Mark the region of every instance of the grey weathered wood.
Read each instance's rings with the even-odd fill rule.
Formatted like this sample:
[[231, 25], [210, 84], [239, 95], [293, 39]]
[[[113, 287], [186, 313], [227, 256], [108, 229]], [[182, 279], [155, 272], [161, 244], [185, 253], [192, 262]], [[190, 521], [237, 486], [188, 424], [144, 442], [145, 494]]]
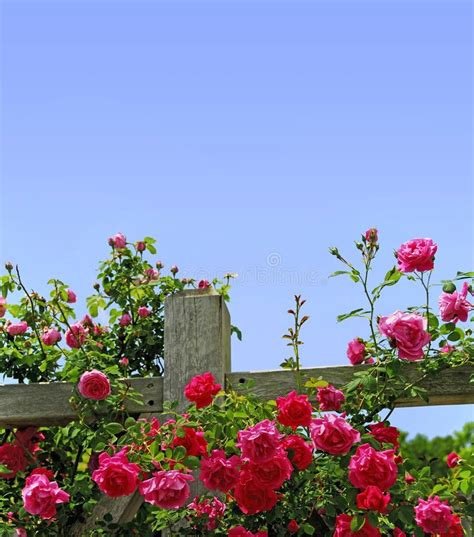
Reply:
[[[404, 397], [398, 400], [396, 404], [397, 407], [413, 407], [441, 405], [469, 404], [474, 402], [474, 384], [469, 382], [471, 376], [474, 372], [474, 366], [464, 366], [443, 370], [437, 375], [421, 381], [419, 385], [428, 391], [428, 402], [420, 398]], [[274, 370], [272, 371], [234, 372], [227, 375], [227, 384], [237, 391], [244, 391], [247, 382], [251, 380], [253, 384], [251, 392], [264, 399], [273, 399], [292, 390], [296, 389], [295, 376], [291, 371], [283, 370]], [[306, 368], [301, 370], [305, 379], [312, 377], [320, 377], [339, 388], [352, 380], [355, 372], [366, 370], [369, 366], [336, 366], [332, 367]], [[405, 363], [403, 369], [403, 375], [411, 381], [416, 380], [420, 376], [417, 370], [417, 363]]]
[[[0, 385], [0, 427], [4, 428], [33, 426], [41, 426], [64, 425], [78, 417], [68, 401], [75, 390], [72, 383], [58, 382], [52, 383], [17, 384]], [[138, 415], [143, 412], [161, 412], [163, 403], [163, 378], [158, 377], [142, 378], [131, 378], [125, 380], [134, 390], [141, 393], [143, 405], [130, 400], [126, 402], [127, 413]]]

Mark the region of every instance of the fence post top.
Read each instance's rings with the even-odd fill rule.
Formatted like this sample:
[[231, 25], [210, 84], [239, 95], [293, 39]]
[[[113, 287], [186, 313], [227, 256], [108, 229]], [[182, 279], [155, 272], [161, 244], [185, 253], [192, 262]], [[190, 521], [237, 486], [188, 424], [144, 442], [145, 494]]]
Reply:
[[206, 296], [220, 296], [216, 289], [209, 287], [211, 288], [197, 289], [188, 289], [181, 291], [179, 291], [169, 296], [167, 299], [171, 299], [175, 297], [186, 298], [194, 298]]

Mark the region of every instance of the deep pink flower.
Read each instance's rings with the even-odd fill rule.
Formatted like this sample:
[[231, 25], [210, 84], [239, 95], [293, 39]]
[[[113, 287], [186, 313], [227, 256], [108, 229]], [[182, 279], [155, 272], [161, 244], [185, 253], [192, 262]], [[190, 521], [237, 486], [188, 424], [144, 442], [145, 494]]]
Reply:
[[295, 519], [291, 519], [287, 526], [287, 528], [291, 535], [292, 534], [299, 532], [300, 526]]
[[449, 453], [446, 458], [447, 465], [450, 469], [458, 465], [462, 459], [457, 453], [453, 451], [454, 452]]
[[170, 272], [174, 275], [175, 275], [179, 272], [179, 268], [175, 265], [173, 265], [172, 267], [171, 265]]
[[207, 452], [207, 442], [204, 437], [204, 432], [198, 431], [191, 427], [180, 427], [185, 432], [184, 436], [176, 436], [171, 444], [172, 447], [183, 446], [186, 450], [186, 456], [192, 456], [199, 457], [205, 455]]
[[423, 347], [428, 344], [431, 338], [430, 334], [426, 332], [427, 322], [425, 318], [419, 315], [412, 313], [405, 313], [397, 311], [389, 316], [383, 317], [379, 320], [379, 331], [394, 342], [398, 350], [398, 358], [414, 361], [424, 357]]
[[358, 338], [355, 338], [348, 343], [346, 354], [348, 358], [352, 365], [357, 365], [363, 363], [365, 359], [366, 355], [366, 348], [364, 342]]
[[230, 529], [228, 532], [227, 537], [268, 537], [268, 532], [266, 531], [258, 531], [257, 533], [253, 533], [250, 531], [245, 529], [243, 526], [239, 525]]
[[130, 314], [127, 312], [125, 312], [119, 319], [119, 325], [123, 327], [126, 326], [127, 326], [132, 322], [132, 318]]
[[319, 403], [319, 407], [321, 411], [339, 411], [341, 407], [345, 400], [345, 396], [341, 390], [337, 390], [334, 386], [330, 385], [324, 387], [317, 387], [317, 394], [316, 398]]
[[79, 348], [83, 345], [85, 341], [87, 336], [87, 332], [82, 323], [78, 322], [70, 326], [70, 327], [66, 332], [65, 338], [68, 345], [72, 348]]
[[332, 537], [380, 537], [381, 533], [379, 529], [374, 527], [370, 525], [369, 521], [367, 519], [364, 525], [359, 531], [353, 532], [350, 528], [351, 522], [353, 517], [349, 515], [345, 514], [341, 514], [336, 517], [336, 521], [335, 530]]
[[214, 376], [209, 372], [203, 373], [205, 374], [194, 376], [186, 386], [184, 392], [185, 397], [190, 401], [195, 403], [198, 409], [208, 406], [213, 402], [214, 397], [221, 389], [221, 385], [216, 383]]
[[128, 366], [129, 362], [129, 359], [127, 357], [123, 357], [119, 360], [119, 364], [125, 367]]
[[445, 322], [452, 322], [456, 323], [459, 320], [463, 322], [467, 321], [469, 312], [474, 306], [466, 300], [468, 289], [468, 283], [464, 282], [462, 290], [459, 294], [457, 291], [450, 293], [443, 292], [439, 298], [439, 304], [441, 319]]
[[149, 316], [151, 312], [147, 307], [142, 306], [138, 308], [138, 316], [142, 318], [145, 318]]
[[391, 487], [395, 482], [397, 478], [398, 469], [394, 459], [394, 450], [376, 451], [370, 444], [366, 443], [358, 447], [355, 453], [351, 458], [349, 464], [349, 479], [356, 488], [364, 489], [371, 485], [376, 486], [385, 491]]
[[54, 328], [50, 328], [45, 332], [41, 335], [41, 339], [44, 344], [48, 346], [52, 346], [59, 342], [62, 338], [61, 334], [58, 330]]
[[380, 422], [375, 424], [369, 425], [370, 433], [378, 442], [392, 444], [394, 448], [398, 448], [399, 444], [398, 440], [400, 433], [396, 427], [386, 425], [385, 422]]
[[288, 455], [293, 465], [299, 470], [305, 470], [311, 463], [313, 459], [313, 447], [301, 437], [297, 435], [287, 435], [282, 442], [282, 446], [288, 453]]
[[9, 324], [7, 328], [7, 333], [11, 336], [24, 335], [28, 329], [29, 328], [28, 324], [24, 321], [20, 321], [22, 322]]
[[24, 471], [28, 465], [28, 460], [25, 453], [25, 449], [16, 443], [6, 443], [0, 446], [0, 464], [8, 468], [9, 472], [5, 473], [0, 473], [0, 479], [7, 479], [14, 478], [19, 471]]
[[153, 474], [153, 477], [140, 483], [139, 490], [146, 502], [164, 509], [178, 509], [184, 505], [189, 496], [190, 491], [188, 482], [195, 480], [192, 476], [181, 472], [177, 470], [169, 470], [167, 471], [161, 471]]
[[146, 243], [142, 241], [138, 241], [135, 246], [138, 252], [143, 252], [146, 248]]
[[6, 303], [6, 299], [2, 296], [0, 296], [0, 318], [2, 318], [5, 316], [7, 309]]
[[351, 426], [342, 416], [338, 416], [334, 414], [329, 414], [319, 418], [313, 419], [311, 423], [310, 430], [311, 437], [315, 448], [324, 451], [333, 455], [342, 455], [348, 453], [353, 445], [360, 441], [360, 433]]
[[75, 292], [70, 289], [68, 289], [67, 292], [67, 302], [70, 303], [74, 303], [77, 301], [77, 297], [75, 293]]
[[400, 529], [396, 527], [395, 527], [393, 531], [393, 537], [407, 537], [405, 532]]
[[54, 481], [50, 481], [46, 475], [37, 473], [31, 475], [26, 479], [25, 486], [22, 491], [23, 502], [25, 510], [32, 515], [37, 515], [44, 519], [52, 519], [56, 514], [56, 504], [68, 502], [70, 497], [68, 493], [59, 488], [58, 484]]
[[148, 268], [144, 270], [144, 273], [148, 280], [157, 280], [159, 276], [159, 271], [153, 268]]
[[384, 494], [382, 490], [376, 486], [370, 485], [362, 492], [357, 495], [356, 500], [357, 505], [358, 509], [378, 511], [376, 512], [385, 513], [388, 504], [391, 498], [389, 493]]
[[107, 376], [103, 373], [94, 369], [95, 370], [87, 371], [81, 375], [78, 385], [78, 390], [81, 395], [86, 398], [96, 400], [102, 400], [107, 398], [111, 392], [110, 382]]
[[429, 238], [425, 238], [423, 239], [413, 239], [401, 245], [396, 253], [398, 264], [398, 269], [403, 273], [418, 271], [420, 272], [432, 270], [434, 266], [434, 257], [437, 251], [437, 245]]
[[259, 479], [248, 473], [242, 473], [238, 482], [234, 490], [234, 496], [241, 511], [246, 515], [250, 515], [271, 510], [275, 505], [278, 499], [278, 497], [272, 489], [263, 487]]
[[455, 347], [448, 344], [445, 344], [441, 349], [440, 347], [440, 352], [443, 353], [449, 353], [455, 350]]
[[312, 407], [308, 400], [308, 396], [304, 394], [298, 395], [296, 391], [292, 391], [285, 397], [277, 397], [276, 401], [278, 410], [277, 420], [282, 424], [290, 427], [294, 430], [300, 426], [309, 426], [312, 416]]
[[213, 450], [210, 456], [201, 459], [201, 470], [199, 478], [209, 490], [218, 490], [225, 493], [235, 486], [239, 477], [240, 458], [234, 455], [227, 459], [224, 450]]
[[253, 426], [238, 432], [238, 440], [237, 447], [241, 449], [243, 459], [247, 459], [255, 463], [262, 463], [272, 459], [281, 450], [280, 441], [283, 436], [278, 430], [272, 421], [266, 419]]
[[194, 510], [199, 518], [206, 516], [208, 521], [206, 525], [206, 530], [212, 531], [217, 528], [219, 519], [223, 517], [227, 506], [215, 496], [211, 499], [207, 498], [201, 498], [197, 495], [192, 502], [186, 507], [191, 510]]
[[204, 279], [199, 281], [198, 286], [199, 289], [206, 289], [211, 287], [211, 285], [209, 281]]
[[244, 465], [242, 469], [242, 473], [248, 473], [258, 480], [261, 484], [263, 488], [268, 488], [275, 490], [281, 487], [283, 483], [289, 479], [293, 470], [293, 467], [289, 460], [285, 451], [281, 451], [270, 460], [265, 462], [258, 463], [258, 464], [249, 462]]
[[136, 489], [140, 472], [140, 468], [137, 464], [128, 462], [127, 452], [127, 448], [125, 448], [112, 456], [105, 452], [99, 455], [99, 466], [92, 474], [92, 480], [96, 482], [102, 492], [112, 498], [131, 495]]
[[122, 233], [118, 233], [108, 239], [108, 244], [116, 249], [121, 249], [126, 248], [126, 238]]
[[40, 448], [38, 444], [46, 439], [43, 433], [38, 431], [38, 428], [33, 426], [32, 426], [16, 430], [14, 444], [18, 445], [27, 450], [32, 454], [36, 453]]
[[378, 232], [376, 228], [369, 228], [365, 233], [365, 238], [368, 243], [372, 244], [376, 244], [378, 241]]
[[452, 510], [446, 501], [441, 501], [437, 495], [433, 497], [429, 497], [428, 500], [419, 499], [418, 504], [414, 509], [415, 511], [415, 519], [416, 523], [425, 533], [434, 534], [440, 534], [448, 531], [453, 521], [453, 515]]

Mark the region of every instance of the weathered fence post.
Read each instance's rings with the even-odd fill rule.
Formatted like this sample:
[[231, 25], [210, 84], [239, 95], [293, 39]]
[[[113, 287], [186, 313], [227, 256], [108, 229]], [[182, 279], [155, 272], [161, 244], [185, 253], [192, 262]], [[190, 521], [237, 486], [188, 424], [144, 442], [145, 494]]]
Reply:
[[[165, 369], [163, 389], [163, 401], [175, 401], [179, 403], [178, 411], [182, 411], [188, 403], [184, 396], [184, 387], [193, 376], [210, 370], [219, 383], [224, 387], [226, 373], [230, 372], [231, 355], [230, 346], [231, 333], [230, 316], [223, 297], [213, 289], [189, 290], [169, 296], [165, 304], [165, 329], [164, 333], [165, 357]], [[71, 532], [71, 537], [84, 537], [107, 512], [112, 516], [113, 522], [120, 523], [131, 522], [143, 502], [141, 496], [137, 493], [127, 497], [114, 499], [104, 496], [95, 507], [89, 520], [84, 523], [76, 523]], [[196, 482], [192, 488], [192, 493], [199, 494], [199, 487]], [[140, 417], [150, 417], [151, 413], [144, 413]]]

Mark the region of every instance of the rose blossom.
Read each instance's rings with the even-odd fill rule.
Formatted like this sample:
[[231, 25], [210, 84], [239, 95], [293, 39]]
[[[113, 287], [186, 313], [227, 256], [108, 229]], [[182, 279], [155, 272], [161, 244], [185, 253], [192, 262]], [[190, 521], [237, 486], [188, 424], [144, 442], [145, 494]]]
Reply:
[[218, 522], [224, 515], [227, 506], [216, 497], [213, 497], [212, 500], [208, 498], [204, 498], [200, 499], [197, 495], [192, 502], [187, 507], [188, 509], [196, 511], [196, 515], [200, 518], [204, 515], [208, 516], [208, 521], [206, 525], [207, 530], [211, 531], [217, 528]]
[[387, 490], [395, 483], [397, 476], [398, 469], [394, 459], [394, 450], [377, 451], [367, 443], [358, 447], [355, 453], [351, 458], [349, 464], [349, 479], [356, 488], [363, 489], [371, 485], [377, 486], [382, 490]]
[[122, 233], [118, 233], [108, 239], [108, 241], [109, 245], [117, 249], [121, 249], [126, 248], [126, 238]]
[[183, 427], [181, 428], [185, 433], [184, 437], [176, 436], [171, 445], [173, 447], [181, 446], [185, 447], [186, 451], [186, 456], [194, 456], [199, 457], [205, 455], [207, 452], [207, 442], [204, 437], [204, 433], [201, 431], [197, 431], [193, 428], [189, 427]]
[[461, 520], [458, 515], [454, 514], [453, 515], [451, 524], [447, 532], [439, 534], [439, 537], [463, 537], [464, 535], [464, 531]]
[[406, 537], [406, 533], [400, 529], [396, 527], [395, 527], [393, 531], [393, 537]]
[[135, 246], [138, 252], [142, 252], [146, 249], [146, 245], [145, 242], [141, 241], [138, 241]]
[[384, 421], [378, 423], [369, 425], [370, 433], [378, 442], [392, 444], [394, 448], [398, 448], [399, 444], [398, 439], [400, 434], [397, 428], [392, 426], [385, 425]]
[[14, 478], [19, 471], [24, 471], [28, 465], [28, 461], [26, 457], [25, 450], [19, 445], [10, 443], [6, 443], [0, 446], [0, 464], [8, 468], [9, 472], [5, 473], [0, 473], [0, 479], [7, 479]]
[[70, 303], [74, 303], [77, 301], [77, 297], [74, 291], [70, 289], [68, 289], [67, 292], [67, 302]]
[[274, 423], [267, 419], [253, 426], [238, 432], [238, 441], [237, 445], [241, 450], [243, 459], [247, 459], [255, 463], [262, 463], [272, 459], [281, 449], [280, 445], [280, 441], [283, 435], [278, 431]]
[[5, 315], [7, 310], [6, 303], [6, 299], [2, 296], [0, 296], [0, 318], [3, 318]]
[[296, 533], [299, 531], [300, 527], [296, 520], [294, 519], [293, 519], [288, 523], [287, 528], [291, 535], [292, 534]]
[[277, 419], [283, 425], [291, 427], [294, 431], [299, 426], [309, 426], [312, 415], [312, 407], [308, 400], [308, 395], [297, 395], [296, 391], [292, 391], [285, 397], [277, 397], [276, 403], [279, 411]]
[[352, 446], [356, 443], [360, 441], [360, 433], [356, 430], [341, 416], [337, 416], [333, 414], [329, 414], [319, 418], [313, 419], [311, 423], [311, 438], [316, 449], [324, 451], [333, 455], [342, 455], [348, 453]]
[[253, 533], [250, 531], [245, 529], [243, 526], [240, 525], [233, 528], [231, 528], [228, 532], [227, 537], [268, 537], [268, 532], [266, 531], [258, 531], [257, 533]]
[[412, 313], [405, 313], [397, 311], [389, 316], [383, 317], [379, 320], [379, 329], [382, 334], [394, 341], [398, 350], [398, 354], [399, 358], [413, 361], [423, 358], [424, 353], [422, 347], [426, 345], [431, 339], [431, 335], [426, 331], [427, 323], [426, 319], [419, 315]]
[[27, 534], [26, 530], [23, 528], [17, 528], [16, 527], [15, 532], [16, 537], [28, 537]]
[[447, 455], [446, 459], [447, 465], [450, 469], [458, 465], [462, 459], [456, 452], [452, 452]]
[[100, 490], [109, 497], [114, 497], [127, 496], [131, 494], [136, 490], [140, 468], [137, 464], [128, 462], [127, 451], [126, 447], [119, 452], [111, 456], [108, 453], [104, 452], [99, 455], [99, 467], [92, 474], [92, 480], [96, 482]]
[[440, 347], [440, 352], [443, 353], [449, 353], [455, 350], [455, 347], [448, 344], [445, 344], [441, 349]]
[[352, 365], [357, 365], [363, 363], [365, 359], [366, 353], [366, 349], [365, 344], [359, 338], [355, 338], [349, 342], [347, 348], [346, 354], [348, 358]]
[[129, 362], [129, 359], [127, 357], [123, 357], [119, 360], [119, 364], [125, 367], [128, 366]]
[[211, 285], [209, 281], [204, 279], [199, 281], [198, 286], [199, 289], [206, 289], [211, 287]]
[[465, 322], [468, 318], [469, 311], [474, 307], [471, 303], [466, 300], [468, 289], [468, 283], [464, 282], [462, 290], [459, 294], [457, 291], [450, 293], [443, 292], [440, 296], [439, 299], [440, 317], [445, 322], [455, 322], [460, 321]]
[[132, 318], [128, 312], [125, 312], [119, 319], [119, 325], [123, 327], [126, 326], [127, 326], [131, 323], [132, 319]]
[[190, 401], [195, 403], [197, 409], [209, 406], [212, 402], [215, 396], [221, 389], [221, 385], [216, 383], [214, 376], [209, 372], [203, 373], [205, 374], [194, 376], [186, 386], [184, 392], [185, 397]]
[[271, 510], [275, 505], [278, 498], [275, 492], [269, 488], [262, 487], [261, 481], [250, 474], [245, 472], [241, 476], [234, 490], [234, 496], [241, 511], [245, 514], [249, 515]]
[[30, 426], [30, 427], [23, 428], [16, 431], [14, 444], [18, 445], [27, 450], [32, 454], [33, 454], [40, 450], [39, 443], [45, 440], [45, 437], [43, 433], [38, 431], [37, 427]]
[[437, 495], [433, 497], [429, 497], [428, 500], [419, 499], [418, 504], [414, 509], [415, 511], [415, 519], [416, 523], [425, 533], [436, 534], [444, 533], [448, 531], [453, 521], [453, 515], [452, 510], [446, 501], [441, 501]]
[[434, 266], [434, 257], [437, 250], [437, 246], [430, 237], [423, 239], [413, 239], [401, 245], [396, 253], [398, 264], [398, 269], [403, 273], [418, 271], [420, 272], [432, 270]]
[[242, 472], [249, 474], [258, 480], [264, 488], [268, 488], [275, 490], [281, 487], [283, 483], [289, 479], [293, 470], [293, 467], [284, 451], [282, 452], [268, 461], [256, 464], [254, 463], [248, 463], [243, 467]]
[[377, 486], [369, 485], [363, 492], [358, 494], [356, 498], [357, 507], [360, 509], [378, 511], [376, 512], [385, 513], [388, 504], [391, 498], [389, 493], [383, 493]]
[[365, 238], [368, 243], [374, 244], [378, 242], [378, 232], [376, 228], [369, 228], [365, 233]]
[[78, 390], [81, 395], [86, 398], [96, 400], [101, 400], [105, 399], [110, 395], [111, 391], [110, 383], [108, 377], [103, 373], [94, 369], [86, 372], [81, 375], [78, 385]]
[[159, 276], [159, 271], [153, 268], [148, 268], [144, 270], [144, 274], [148, 280], [157, 280]]
[[299, 470], [305, 470], [311, 463], [313, 459], [313, 447], [301, 437], [297, 435], [289, 435], [283, 439], [282, 447], [287, 451], [292, 464]]
[[50, 481], [46, 475], [37, 473], [31, 475], [26, 479], [25, 486], [22, 491], [23, 502], [25, 510], [32, 515], [37, 515], [44, 519], [50, 519], [56, 515], [56, 504], [68, 502], [70, 497], [68, 493], [59, 488], [58, 484], [54, 481]]
[[228, 492], [237, 483], [239, 476], [239, 472], [240, 458], [234, 455], [227, 459], [224, 450], [213, 450], [210, 456], [201, 458], [201, 469], [199, 478], [209, 490], [218, 490], [224, 493]]
[[138, 316], [144, 318], [148, 317], [149, 316], [151, 312], [147, 307], [142, 306], [138, 308]]
[[404, 479], [407, 484], [411, 484], [415, 482], [416, 480], [410, 473], [406, 472], [405, 475]]
[[14, 336], [21, 335], [25, 334], [29, 327], [27, 323], [24, 321], [20, 321], [22, 322], [9, 324], [7, 328], [7, 332], [10, 336]]
[[189, 496], [190, 492], [188, 481], [193, 481], [194, 479], [191, 475], [185, 474], [177, 470], [154, 472], [153, 477], [140, 483], [139, 490], [146, 502], [164, 509], [177, 509], [183, 506]]
[[342, 391], [338, 390], [332, 385], [329, 385], [325, 387], [317, 387], [317, 394], [316, 398], [319, 403], [319, 407], [321, 411], [339, 411], [341, 407], [345, 400], [345, 397]]
[[61, 334], [58, 330], [54, 328], [51, 328], [42, 334], [41, 339], [44, 344], [48, 346], [52, 346], [59, 342], [62, 338]]
[[85, 341], [87, 335], [87, 331], [80, 322], [71, 325], [69, 329], [66, 332], [66, 337], [65, 335], [66, 343], [72, 348], [80, 348]]
[[336, 520], [335, 530], [332, 537], [380, 537], [381, 535], [380, 530], [370, 525], [369, 521], [367, 519], [364, 525], [359, 531], [353, 532], [350, 527], [351, 523], [353, 517], [349, 515], [345, 514], [337, 515]]

